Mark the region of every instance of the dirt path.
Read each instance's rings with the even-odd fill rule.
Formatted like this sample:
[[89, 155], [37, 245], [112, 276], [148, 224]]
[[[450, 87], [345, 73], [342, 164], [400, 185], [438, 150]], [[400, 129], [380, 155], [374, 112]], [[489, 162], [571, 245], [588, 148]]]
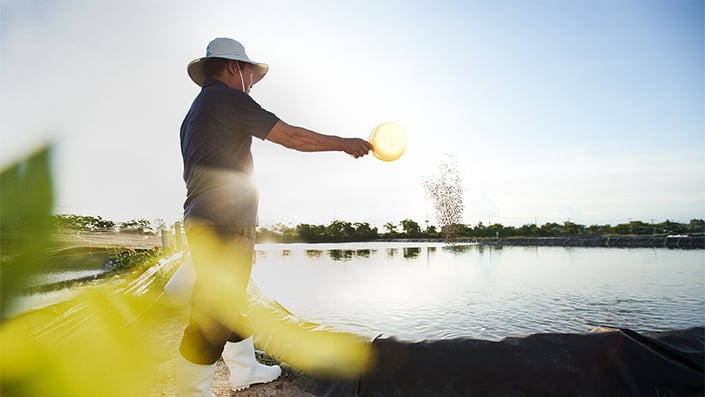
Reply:
[[216, 376], [214, 380], [212, 390], [215, 395], [219, 397], [278, 397], [282, 396], [297, 397], [315, 397], [315, 395], [299, 388], [293, 383], [296, 375], [291, 374], [286, 371], [281, 378], [273, 382], [266, 384], [254, 385], [247, 389], [237, 392], [232, 392], [227, 380], [229, 373], [227, 367], [221, 359], [217, 364]]

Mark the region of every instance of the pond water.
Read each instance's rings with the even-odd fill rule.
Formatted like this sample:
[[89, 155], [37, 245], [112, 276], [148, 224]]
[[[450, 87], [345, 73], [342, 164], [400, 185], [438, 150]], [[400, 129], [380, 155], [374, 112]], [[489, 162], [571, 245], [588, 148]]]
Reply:
[[[13, 316], [31, 310], [35, 310], [70, 299], [75, 295], [75, 291], [67, 287], [62, 287], [55, 290], [29, 292], [17, 297], [7, 312], [7, 316]], [[43, 286], [64, 281], [74, 280], [96, 276], [105, 273], [105, 269], [83, 269], [73, 270], [72, 268], [60, 267], [36, 274], [27, 281], [26, 286], [30, 288]]]
[[33, 287], [65, 281], [85, 278], [99, 275], [105, 273], [105, 269], [81, 270], [60, 269], [58, 270], [44, 273], [40, 273], [30, 278], [26, 285], [29, 287]]
[[539, 247], [496, 247], [476, 245], [447, 246], [442, 243], [352, 243], [347, 244], [259, 244], [252, 278], [265, 295], [276, 300], [303, 319], [368, 336], [384, 335], [409, 340], [436, 338], [469, 337], [491, 339], [542, 332], [588, 332], [596, 326], [629, 328], [638, 331], [663, 330], [705, 325], [705, 250]]

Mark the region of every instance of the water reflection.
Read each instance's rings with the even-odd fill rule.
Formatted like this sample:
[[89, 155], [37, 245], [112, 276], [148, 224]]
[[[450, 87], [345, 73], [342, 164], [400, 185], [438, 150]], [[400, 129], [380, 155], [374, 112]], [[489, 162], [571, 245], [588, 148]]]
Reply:
[[[422, 247], [402, 247], [401, 249], [402, 257], [406, 259], [413, 259], [417, 258], [422, 251]], [[386, 248], [386, 256], [391, 259], [398, 257], [400, 249], [395, 247], [393, 248]], [[432, 249], [435, 250], [435, 247]]]
[[368, 249], [363, 249], [361, 250], [356, 250], [355, 253], [356, 256], [365, 258], [369, 258], [372, 252], [372, 250]]
[[369, 258], [376, 253], [376, 250], [370, 249], [306, 249], [304, 252], [305, 256], [310, 259], [321, 259], [324, 253], [335, 262], [340, 261], [348, 261], [354, 258]]
[[327, 251], [330, 258], [334, 260], [335, 261], [347, 261], [353, 258], [354, 256], [354, 251], [350, 250], [343, 250], [338, 249], [334, 250], [329, 250]]
[[323, 251], [319, 250], [305, 250], [305, 255], [309, 258], [317, 259], [321, 257]]
[[[456, 253], [463, 253], [480, 246], [468, 245], [452, 244], [454, 245], [448, 245], [443, 247], [444, 250]], [[480, 249], [484, 249], [484, 245], [483, 248]]]
[[329, 257], [335, 261], [346, 261], [350, 260], [354, 258], [362, 258], [369, 259], [377, 250], [365, 249], [354, 249], [347, 250], [341, 249], [339, 250], [328, 250]]
[[388, 248], [386, 251], [387, 257], [390, 259], [392, 259], [398, 255], [398, 249], [396, 248]]
[[702, 261], [702, 251], [639, 249], [539, 247], [503, 247], [475, 245], [446, 246], [442, 244], [360, 243], [351, 244], [301, 245], [292, 249], [286, 258], [276, 254], [285, 247], [277, 247], [254, 271], [253, 278], [263, 291], [303, 318], [367, 334], [383, 333], [409, 339], [467, 336], [483, 338], [493, 338], [546, 331], [559, 332], [588, 332], [596, 325], [630, 328], [636, 330], [659, 330], [705, 324], [705, 296], [705, 268]]

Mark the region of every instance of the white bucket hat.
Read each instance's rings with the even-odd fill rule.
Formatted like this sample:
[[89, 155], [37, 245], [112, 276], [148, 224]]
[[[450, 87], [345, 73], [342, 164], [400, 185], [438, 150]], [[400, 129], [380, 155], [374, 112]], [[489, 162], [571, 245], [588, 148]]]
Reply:
[[206, 56], [194, 60], [189, 63], [187, 69], [189, 75], [194, 82], [200, 87], [204, 79], [203, 66], [204, 61], [209, 58], [223, 58], [233, 60], [242, 61], [254, 65], [253, 79], [252, 83], [253, 85], [263, 78], [269, 68], [267, 64], [254, 61], [249, 59], [242, 44], [235, 40], [228, 38], [215, 38], [207, 46]]

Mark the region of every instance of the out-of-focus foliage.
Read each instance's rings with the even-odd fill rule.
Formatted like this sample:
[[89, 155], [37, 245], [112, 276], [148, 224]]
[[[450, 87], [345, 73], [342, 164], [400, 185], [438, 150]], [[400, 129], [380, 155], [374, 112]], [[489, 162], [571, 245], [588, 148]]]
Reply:
[[148, 337], [157, 325], [152, 322], [155, 306], [148, 315], [142, 315], [154, 300], [144, 295], [118, 293], [110, 284], [83, 290], [75, 299], [45, 309], [20, 315], [5, 322], [0, 330], [3, 348], [0, 357], [0, 394], [10, 397], [41, 397], [46, 396], [69, 397], [116, 397], [145, 395], [158, 360], [168, 358], [169, 352], [160, 351], [162, 346]]
[[3, 170], [0, 177], [0, 314], [3, 320], [12, 307], [14, 298], [19, 294], [29, 278], [43, 262], [45, 255], [43, 248], [52, 229], [50, 218], [53, 202], [53, 198], [49, 159], [50, 147], [45, 147]]
[[158, 357], [165, 357], [158, 352], [159, 345], [145, 338], [153, 327], [146, 309], [155, 314], [157, 308], [153, 294], [148, 287], [160, 269], [152, 269], [148, 282], [140, 281], [140, 275], [135, 280], [116, 285], [109, 283], [81, 289], [73, 299], [46, 308], [10, 316], [15, 301], [46, 261], [47, 243], [52, 229], [52, 182], [50, 164], [50, 150], [48, 146], [4, 169], [0, 175], [0, 285], [2, 316], [0, 327], [0, 395], [9, 397], [44, 396], [96, 397], [141, 396], [151, 378], [150, 373]]

